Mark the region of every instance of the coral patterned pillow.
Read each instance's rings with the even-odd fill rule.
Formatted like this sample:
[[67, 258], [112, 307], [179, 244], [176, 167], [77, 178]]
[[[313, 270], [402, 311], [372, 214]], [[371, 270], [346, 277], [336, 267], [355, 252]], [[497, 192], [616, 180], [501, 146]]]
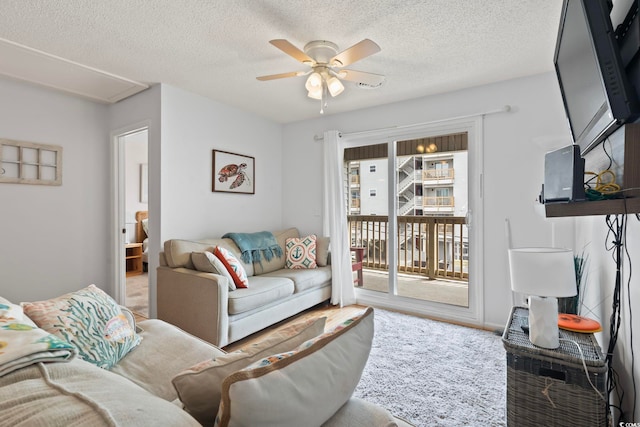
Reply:
[[248, 288], [248, 280], [246, 272], [240, 261], [228, 250], [219, 246], [214, 249], [214, 254], [223, 264], [232, 278], [237, 288]]
[[317, 268], [316, 255], [317, 238], [315, 234], [300, 238], [288, 238], [285, 243], [286, 249], [286, 268], [293, 269], [313, 269]]
[[93, 284], [83, 289], [45, 301], [21, 303], [25, 313], [37, 326], [76, 346], [80, 358], [105, 369], [111, 369], [122, 358], [140, 343], [141, 337], [137, 334], [116, 302], [108, 295]]

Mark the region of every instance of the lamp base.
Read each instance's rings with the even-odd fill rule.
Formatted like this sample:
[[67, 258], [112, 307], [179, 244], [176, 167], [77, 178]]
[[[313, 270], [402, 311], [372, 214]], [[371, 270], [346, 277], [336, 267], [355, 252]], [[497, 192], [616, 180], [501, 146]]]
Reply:
[[532, 344], [536, 346], [548, 349], [555, 349], [559, 347], [558, 309], [557, 297], [549, 297], [529, 296], [529, 337]]

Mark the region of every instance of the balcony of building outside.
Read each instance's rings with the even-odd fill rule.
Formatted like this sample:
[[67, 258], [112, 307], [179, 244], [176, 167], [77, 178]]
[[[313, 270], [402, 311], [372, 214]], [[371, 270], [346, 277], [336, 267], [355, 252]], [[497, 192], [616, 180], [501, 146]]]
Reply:
[[454, 211], [455, 205], [455, 200], [454, 196], [434, 196], [430, 197], [422, 196], [422, 204], [423, 212], [430, 214], [437, 213], [449, 213]]
[[352, 187], [359, 187], [360, 185], [360, 176], [355, 174], [351, 174], [350, 176], [350, 180], [349, 180], [351, 188]]
[[425, 185], [432, 185], [451, 184], [454, 182], [455, 174], [455, 168], [431, 168], [422, 170], [422, 180]]
[[360, 199], [351, 199], [349, 209], [350, 207], [350, 214], [355, 215], [359, 213], [360, 213]]
[[[468, 232], [464, 217], [445, 216], [441, 217], [409, 216], [398, 216], [397, 221], [396, 239], [397, 243], [397, 262], [395, 266], [397, 273], [397, 292], [399, 296], [468, 307]], [[363, 283], [358, 285], [365, 289], [388, 293], [388, 276], [389, 268], [388, 253], [389, 229], [387, 216], [350, 215], [348, 219], [352, 246], [364, 248], [363, 261]]]

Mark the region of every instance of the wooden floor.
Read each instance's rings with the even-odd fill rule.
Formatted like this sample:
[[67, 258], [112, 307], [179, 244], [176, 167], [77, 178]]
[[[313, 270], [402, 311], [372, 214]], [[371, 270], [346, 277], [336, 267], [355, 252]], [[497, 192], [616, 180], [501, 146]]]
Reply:
[[[338, 306], [333, 306], [326, 303], [311, 308], [283, 321], [262, 330], [241, 340], [234, 342], [223, 348], [225, 351], [230, 352], [237, 350], [245, 346], [262, 340], [271, 333], [283, 328], [292, 323], [325, 317], [327, 318], [325, 326], [325, 330], [329, 330], [366, 309], [366, 306], [358, 305], [353, 305], [341, 308]], [[146, 317], [134, 312], [135, 317], [137, 322], [148, 319]]]
[[245, 338], [230, 344], [222, 349], [228, 352], [237, 350], [245, 346], [262, 340], [271, 333], [283, 328], [292, 323], [325, 317], [327, 318], [325, 326], [325, 330], [329, 330], [366, 309], [366, 306], [357, 305], [353, 305], [341, 308], [338, 306], [333, 306], [329, 304], [321, 304], [305, 311], [288, 319], [271, 326]]

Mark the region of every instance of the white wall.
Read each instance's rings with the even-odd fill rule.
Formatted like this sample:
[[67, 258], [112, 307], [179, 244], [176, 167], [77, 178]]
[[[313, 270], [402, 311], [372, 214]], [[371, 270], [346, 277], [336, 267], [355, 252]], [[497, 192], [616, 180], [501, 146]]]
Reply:
[[113, 267], [110, 261], [108, 220], [110, 212], [107, 107], [49, 90], [0, 77], [0, 138], [20, 140], [62, 146], [62, 186], [52, 186], [0, 183], [0, 295], [15, 302], [48, 298], [79, 289], [92, 283], [108, 291], [110, 287], [110, 272]]
[[[270, 230], [282, 227], [282, 126], [278, 124], [168, 85], [156, 85], [146, 91], [113, 105], [111, 112], [111, 130], [126, 129], [145, 123], [149, 126], [148, 156], [149, 168], [149, 246], [150, 316], [155, 317], [156, 273], [159, 253], [165, 240], [174, 238], [191, 239], [220, 236], [226, 232]], [[255, 195], [216, 193], [211, 192], [212, 176], [212, 152], [213, 148], [256, 157]]]
[[505, 218], [510, 219], [514, 244], [547, 246], [551, 244], [551, 224], [533, 210], [533, 206], [543, 179], [543, 157], [549, 146], [562, 146], [570, 141], [557, 83], [553, 74], [548, 73], [530, 77], [348, 113], [289, 124], [284, 127], [284, 163], [288, 165], [283, 174], [284, 195], [283, 222], [298, 224], [303, 232], [322, 232], [322, 181], [321, 142], [314, 141], [314, 135], [321, 135], [325, 130], [334, 129], [349, 132], [377, 129], [389, 126], [422, 123], [468, 115], [498, 109], [507, 104], [513, 107], [513, 112], [486, 116], [484, 123], [484, 213], [485, 259], [484, 274], [485, 326], [503, 326], [507, 319], [511, 305], [510, 286], [508, 280], [507, 247], [505, 236]]
[[[282, 125], [170, 86], [162, 86], [162, 241], [174, 238], [193, 239], [208, 237], [218, 237], [227, 232], [249, 232], [282, 228], [282, 170], [290, 167], [282, 162]], [[255, 157], [255, 195], [212, 192], [212, 149], [221, 150]]]

